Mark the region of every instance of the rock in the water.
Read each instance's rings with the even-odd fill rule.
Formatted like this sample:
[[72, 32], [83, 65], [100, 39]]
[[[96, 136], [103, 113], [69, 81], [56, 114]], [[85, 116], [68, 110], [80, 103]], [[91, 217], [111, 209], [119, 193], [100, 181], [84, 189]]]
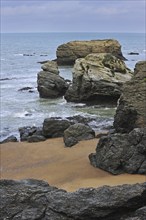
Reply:
[[141, 61], [136, 64], [134, 71], [134, 75], [132, 79], [124, 84], [122, 91], [122, 95], [121, 95], [114, 120], [114, 126], [117, 132], [129, 132], [133, 129], [137, 127], [142, 127], [146, 126], [146, 61]]
[[98, 188], [93, 188], [81, 189], [73, 193], [69, 193], [64, 190], [58, 189], [54, 187], [50, 186], [45, 182], [37, 180], [24, 180], [20, 181], [6, 180], [0, 180], [1, 196], [0, 211], [1, 215], [0, 219], [19, 220], [33, 220], [37, 219], [44, 220], [101, 220], [145, 220], [146, 206], [146, 183], [140, 184], [117, 186], [113, 187], [105, 186]]
[[96, 148], [96, 154], [90, 154], [89, 157], [90, 161], [93, 166], [97, 167], [112, 173], [112, 174], [131, 173], [146, 174], [146, 128], [137, 128], [132, 131], [128, 134], [117, 134], [119, 133], [109, 135], [101, 138]]
[[121, 50], [121, 46], [117, 40], [111, 39], [103, 39], [105, 40], [100, 40], [82, 41], [72, 41], [65, 44], [60, 45], [57, 49], [56, 56], [57, 54], [57, 61], [58, 65], [73, 65], [76, 59], [85, 57], [89, 54], [94, 53], [110, 53], [119, 58], [125, 60], [125, 59], [122, 54]]
[[32, 87], [24, 87], [18, 90], [19, 91], [28, 91], [34, 88]]
[[137, 52], [132, 52], [128, 53], [128, 55], [139, 55], [139, 53]]
[[2, 141], [0, 143], [1, 144], [9, 142], [17, 142], [18, 141], [16, 137], [13, 135], [12, 135], [8, 137]]
[[43, 71], [39, 72], [37, 78], [38, 89], [40, 96], [40, 97], [45, 98], [55, 98], [60, 97], [64, 95], [68, 87], [68, 83], [60, 76], [59, 77], [59, 72], [58, 67], [55, 61], [49, 61], [42, 66]]
[[68, 120], [59, 118], [46, 118], [43, 123], [43, 135], [48, 138], [61, 137], [63, 137], [64, 132], [71, 124]]
[[131, 79], [132, 75], [130, 70], [126, 66], [124, 62], [111, 54], [107, 53], [102, 53], [98, 54], [90, 54], [84, 58], [77, 59], [74, 66], [73, 73], [73, 80], [72, 85], [70, 85], [65, 95], [65, 99], [68, 101], [77, 102], [89, 102], [94, 101], [100, 104], [106, 104], [117, 103], [118, 98], [120, 97], [122, 84]]
[[76, 144], [77, 142], [78, 144], [78, 141], [91, 139], [94, 138], [95, 138], [95, 134], [94, 130], [90, 127], [86, 125], [79, 123], [75, 123], [77, 124], [72, 125], [67, 129], [64, 131], [64, 142], [67, 147], [70, 147]]

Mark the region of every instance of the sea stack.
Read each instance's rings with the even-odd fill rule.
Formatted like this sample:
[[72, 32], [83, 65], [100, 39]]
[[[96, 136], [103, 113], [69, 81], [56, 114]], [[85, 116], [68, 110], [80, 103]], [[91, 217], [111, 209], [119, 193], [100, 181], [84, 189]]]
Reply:
[[123, 60], [126, 60], [121, 51], [121, 46], [119, 42], [117, 40], [113, 39], [102, 39], [104, 40], [99, 40], [81, 41], [71, 41], [67, 43], [60, 45], [57, 49], [56, 55], [57, 57], [57, 61], [58, 65], [72, 65], [74, 64], [76, 59], [85, 57], [89, 54], [94, 53], [110, 53], [119, 58]]

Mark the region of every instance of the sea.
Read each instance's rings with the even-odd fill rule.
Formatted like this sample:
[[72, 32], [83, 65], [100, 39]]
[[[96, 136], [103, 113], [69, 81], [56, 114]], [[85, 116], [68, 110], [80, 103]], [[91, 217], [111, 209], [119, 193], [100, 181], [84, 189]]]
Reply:
[[[108, 39], [117, 39], [121, 45], [123, 55], [127, 58], [126, 65], [133, 70], [136, 63], [141, 60], [145, 60], [146, 51], [145, 48], [145, 33], [76, 33], [1, 33], [1, 52], [0, 97], [0, 141], [11, 135], [15, 135], [19, 140], [19, 135], [18, 128], [26, 126], [42, 126], [44, 119], [51, 117], [60, 117], [65, 118], [71, 116], [80, 115], [84, 117], [91, 117], [97, 120], [90, 125], [96, 130], [99, 131], [109, 126], [112, 126], [116, 108], [116, 106], [108, 107], [97, 105], [87, 105], [83, 103], [67, 103], [64, 97], [53, 99], [48, 99], [40, 98], [37, 89], [37, 75], [41, 68], [40, 62], [47, 60], [52, 60], [56, 58], [56, 51], [58, 46], [64, 43], [75, 40], [85, 40]], [[64, 67], [59, 67], [60, 75], [66, 79], [72, 80], [72, 67], [62, 66]], [[130, 52], [135, 52], [139, 55], [129, 55]], [[20, 90], [26, 87], [30, 87], [30, 90]]]

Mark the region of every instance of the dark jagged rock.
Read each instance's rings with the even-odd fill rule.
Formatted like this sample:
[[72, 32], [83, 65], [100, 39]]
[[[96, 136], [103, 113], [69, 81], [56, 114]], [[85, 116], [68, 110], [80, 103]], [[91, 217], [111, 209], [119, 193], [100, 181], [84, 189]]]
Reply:
[[102, 137], [97, 145], [95, 154], [90, 154], [89, 157], [90, 161], [93, 166], [97, 167], [112, 173], [112, 174], [131, 173], [146, 174], [146, 128], [137, 128], [132, 131], [128, 134], [119, 134], [117, 133]]
[[27, 126], [19, 128], [20, 138], [21, 142], [22, 141], [34, 142], [43, 141], [47, 139], [43, 136], [42, 128], [40, 127], [30, 126]]
[[18, 90], [19, 91], [24, 91], [33, 89], [33, 87], [24, 87]]
[[129, 132], [133, 129], [137, 127], [142, 127], [146, 126], [146, 61], [141, 61], [136, 64], [134, 71], [134, 75], [132, 79], [123, 85], [122, 94], [120, 98], [116, 113], [114, 120], [114, 126], [117, 132]]
[[73, 82], [69, 87], [65, 95], [65, 99], [70, 102], [83, 102], [88, 103], [93, 101], [99, 104], [109, 105], [110, 104], [116, 104], [118, 99], [121, 94], [121, 88], [122, 84], [131, 79], [132, 75], [130, 70], [126, 66], [124, 62], [111, 54], [107, 53], [101, 53], [99, 54], [90, 54], [84, 58], [77, 59], [74, 66], [73, 71]]
[[43, 64], [41, 68], [44, 70], [40, 72], [39, 71], [37, 78], [38, 89], [40, 96], [40, 97], [45, 98], [55, 98], [60, 97], [64, 95], [68, 87], [68, 83], [65, 80], [65, 79], [60, 76], [59, 77], [59, 72], [58, 67], [56, 63], [57, 62], [51, 61], [46, 62], [48, 63]]
[[139, 53], [137, 52], [132, 52], [128, 53], [128, 55], [139, 55]]
[[113, 187], [105, 186], [98, 188], [93, 188], [81, 189], [73, 193], [69, 193], [64, 190], [58, 189], [54, 187], [50, 186], [45, 182], [37, 180], [24, 180], [20, 181], [4, 180], [0, 180], [1, 197], [0, 210], [1, 215], [0, 219], [19, 220], [23, 219], [28, 220], [38, 219], [43, 220], [111, 220], [137, 220], [145, 220], [146, 204], [146, 183], [141, 184], [127, 185], [117, 186]]
[[67, 121], [69, 120], [58, 118], [46, 118], [43, 123], [43, 135], [48, 138], [61, 137], [63, 137], [64, 132], [71, 124], [71, 122]]
[[18, 141], [16, 137], [13, 135], [12, 135], [8, 137], [7, 138], [0, 142], [0, 144], [11, 142], [17, 142]]
[[79, 123], [75, 123], [77, 124], [72, 125], [67, 129], [64, 131], [64, 142], [67, 147], [70, 147], [76, 144], [77, 142], [78, 144], [78, 141], [91, 139], [94, 138], [95, 138], [95, 134], [94, 130], [90, 127], [86, 125]]
[[126, 60], [123, 56], [121, 50], [121, 46], [117, 40], [111, 39], [103, 39], [105, 40], [100, 40], [82, 41], [72, 41], [65, 44], [60, 45], [57, 49], [56, 56], [57, 54], [57, 61], [58, 65], [73, 65], [76, 59], [85, 57], [89, 54], [94, 53], [110, 53], [117, 57], [121, 59]]
[[44, 64], [48, 62], [50, 60], [47, 60], [43, 61], [39, 61], [36, 63]]

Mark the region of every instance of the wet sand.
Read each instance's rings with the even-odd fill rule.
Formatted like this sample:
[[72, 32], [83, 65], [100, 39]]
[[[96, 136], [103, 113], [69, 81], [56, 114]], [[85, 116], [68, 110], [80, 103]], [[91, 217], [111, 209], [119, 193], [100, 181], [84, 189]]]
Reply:
[[1, 179], [18, 179], [16, 180], [32, 178], [48, 181], [47, 182], [51, 185], [59, 187], [64, 189], [68, 191], [74, 191], [82, 187], [97, 187], [105, 185], [112, 185], [130, 184], [144, 182], [146, 181], [146, 175], [138, 175], [124, 174], [115, 176], [110, 174], [109, 173], [91, 166], [88, 157], [89, 154], [95, 152], [96, 144], [97, 146], [98, 139], [95, 139], [86, 141], [82, 141], [76, 145], [71, 148], [66, 148], [62, 138], [56, 138], [54, 139], [50, 139], [44, 142], [34, 143], [27, 143], [23, 142], [17, 143], [8, 143], [0, 145], [1, 161]]

